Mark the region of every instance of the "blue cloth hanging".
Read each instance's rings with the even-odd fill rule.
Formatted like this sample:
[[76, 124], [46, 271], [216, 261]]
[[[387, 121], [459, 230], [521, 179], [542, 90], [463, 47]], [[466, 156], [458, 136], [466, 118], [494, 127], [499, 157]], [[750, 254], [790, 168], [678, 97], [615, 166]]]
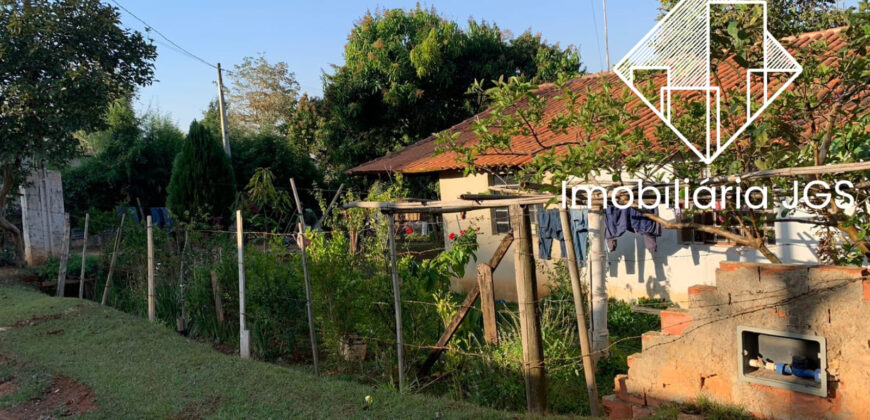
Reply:
[[575, 256], [579, 267], [584, 267], [585, 265], [587, 253], [588, 223], [588, 209], [569, 209], [569, 215], [571, 227], [571, 232], [574, 244]]
[[[605, 209], [606, 238], [609, 251], [612, 252], [616, 249], [617, 243], [617, 239], [627, 231], [633, 232], [644, 237], [645, 246], [649, 251], [653, 253], [657, 251], [657, 238], [661, 236], [661, 225], [646, 217], [644, 213], [635, 208], [631, 207], [625, 209], [621, 209], [614, 206], [610, 206]], [[652, 214], [658, 215], [658, 209], [653, 209]]]
[[567, 255], [565, 245], [560, 216], [559, 209], [544, 210], [539, 208], [536, 213], [536, 219], [538, 223], [539, 253], [539, 258], [546, 260], [551, 258], [553, 240], [556, 239], [560, 241], [562, 254], [563, 259]]

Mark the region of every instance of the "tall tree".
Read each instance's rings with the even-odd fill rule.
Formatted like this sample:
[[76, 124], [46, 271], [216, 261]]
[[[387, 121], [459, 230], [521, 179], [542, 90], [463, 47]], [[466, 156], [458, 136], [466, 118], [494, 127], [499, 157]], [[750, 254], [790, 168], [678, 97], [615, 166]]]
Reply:
[[227, 99], [229, 124], [249, 131], [275, 131], [285, 134], [294, 114], [299, 93], [299, 85], [286, 62], [269, 63], [263, 55], [256, 57], [246, 57], [228, 75], [230, 82]]
[[226, 223], [229, 219], [232, 204], [235, 200], [235, 177], [228, 158], [216, 137], [200, 123], [194, 121], [190, 127], [185, 143], [175, 159], [168, 189], [167, 206], [176, 217], [186, 222], [209, 222]]
[[526, 33], [512, 39], [495, 25], [470, 21], [466, 30], [438, 15], [436, 11], [418, 8], [411, 10], [395, 9], [366, 14], [352, 29], [345, 47], [343, 65], [334, 67], [334, 72], [324, 76], [324, 98], [327, 103], [330, 121], [327, 138], [319, 151], [321, 164], [334, 174], [363, 162], [399, 149], [471, 116], [484, 105], [477, 97], [466, 95], [468, 88], [477, 80], [488, 82], [503, 76], [523, 75], [537, 81], [552, 81], [556, 74], [565, 72], [576, 74], [580, 72], [580, 57], [575, 49], [546, 44], [539, 36]]
[[149, 84], [153, 76], [153, 61], [156, 57], [156, 49], [140, 33], [121, 28], [117, 10], [97, 0], [0, 0], [0, 140], [0, 228], [12, 233], [18, 245], [19, 262], [23, 255], [19, 230], [4, 217], [7, 203], [23, 180], [40, 161], [61, 165], [74, 155], [79, 142], [72, 135], [79, 130], [92, 130], [101, 126], [107, 108], [114, 99], [128, 95], [139, 85]]

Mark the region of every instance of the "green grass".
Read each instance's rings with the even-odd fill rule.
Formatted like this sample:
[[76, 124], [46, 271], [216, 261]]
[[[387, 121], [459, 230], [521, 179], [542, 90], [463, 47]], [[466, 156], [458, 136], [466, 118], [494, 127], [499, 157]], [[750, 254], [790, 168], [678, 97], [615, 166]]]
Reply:
[[[39, 316], [58, 314], [63, 316], [32, 325], [19, 326], [0, 332], [0, 355], [8, 359], [11, 365], [0, 369], [0, 375], [14, 375], [25, 384], [18, 392], [1, 400], [0, 405], [11, 405], [31, 397], [35, 389], [44, 389], [51, 376], [64, 375], [90, 386], [95, 392], [99, 409], [86, 413], [82, 418], [167, 418], [171, 417], [248, 418], [433, 418], [440, 415], [446, 418], [502, 418], [519, 416], [513, 413], [492, 410], [456, 401], [419, 395], [403, 395], [384, 387], [374, 387], [328, 378], [317, 378], [304, 368], [286, 368], [257, 361], [247, 361], [219, 353], [206, 345], [188, 340], [162, 326], [149, 324], [146, 320], [78, 299], [58, 299], [16, 286], [0, 286], [0, 328]], [[373, 404], [367, 408], [364, 400], [367, 395], [373, 396]]]

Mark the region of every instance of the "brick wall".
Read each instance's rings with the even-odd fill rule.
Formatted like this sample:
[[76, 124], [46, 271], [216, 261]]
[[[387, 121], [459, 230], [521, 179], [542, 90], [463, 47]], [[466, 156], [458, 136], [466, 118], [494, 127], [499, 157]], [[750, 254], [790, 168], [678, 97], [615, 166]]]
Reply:
[[[604, 398], [605, 408], [611, 418], [628, 418], [646, 415], [656, 406], [667, 401], [691, 401], [702, 395], [715, 402], [741, 406], [759, 416], [779, 419], [814, 418], [849, 419], [870, 419], [870, 282], [866, 268], [759, 264], [722, 262], [716, 274], [716, 286], [695, 286], [688, 289], [689, 305], [688, 309], [664, 311], [661, 318], [662, 331], [645, 333], [642, 340], [643, 351], [629, 357], [629, 373], [615, 378], [616, 394]], [[828, 396], [823, 397], [739, 380], [737, 326], [758, 328], [825, 337], [827, 350], [827, 371], [821, 375], [828, 385]]]

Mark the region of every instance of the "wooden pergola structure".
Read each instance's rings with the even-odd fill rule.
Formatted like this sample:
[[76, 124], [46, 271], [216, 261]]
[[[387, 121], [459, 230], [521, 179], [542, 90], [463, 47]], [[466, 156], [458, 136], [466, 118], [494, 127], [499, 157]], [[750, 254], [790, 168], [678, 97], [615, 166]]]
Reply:
[[[497, 337], [492, 277], [492, 272], [499, 264], [513, 243], [517, 270], [515, 275], [519, 308], [523, 354], [523, 369], [528, 411], [540, 413], [547, 411], [546, 384], [546, 371], [538, 308], [537, 281], [533, 254], [530, 215], [529, 207], [554, 202], [554, 195], [536, 194], [524, 196], [467, 195], [452, 201], [431, 201], [421, 200], [400, 203], [384, 202], [354, 202], [345, 204], [344, 208], [360, 208], [377, 210], [386, 216], [389, 227], [389, 241], [396, 322], [397, 357], [399, 368], [399, 389], [404, 387], [404, 362], [400, 282], [397, 267], [394, 221], [397, 213], [425, 213], [442, 214], [503, 207], [509, 207], [512, 231], [507, 234], [488, 263], [478, 264], [478, 281], [463, 302], [458, 312], [437, 342], [434, 350], [420, 368], [420, 372], [427, 373], [435, 363], [477, 299], [481, 299], [486, 341], [497, 344]], [[584, 314], [579, 272], [571, 234], [565, 236], [570, 278], [572, 286], [584, 370], [592, 415], [596, 417], [600, 413], [598, 401], [593, 354]], [[561, 209], [561, 222], [564, 230], [571, 231], [567, 209]]]

